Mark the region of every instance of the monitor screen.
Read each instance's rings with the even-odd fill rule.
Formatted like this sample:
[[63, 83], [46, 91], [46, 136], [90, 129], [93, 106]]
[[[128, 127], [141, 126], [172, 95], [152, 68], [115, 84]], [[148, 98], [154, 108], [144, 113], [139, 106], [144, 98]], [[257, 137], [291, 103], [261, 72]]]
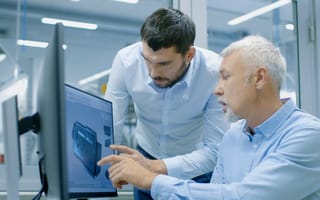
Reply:
[[106, 100], [80, 90], [65, 83], [65, 95], [66, 101], [65, 105], [66, 113], [66, 131], [67, 155], [68, 181], [70, 198], [91, 197], [117, 196], [117, 190], [113, 187], [108, 175], [108, 165], [98, 166], [97, 163], [103, 156], [113, 154], [113, 150], [108, 147], [114, 142], [113, 131], [113, 124], [112, 103]]

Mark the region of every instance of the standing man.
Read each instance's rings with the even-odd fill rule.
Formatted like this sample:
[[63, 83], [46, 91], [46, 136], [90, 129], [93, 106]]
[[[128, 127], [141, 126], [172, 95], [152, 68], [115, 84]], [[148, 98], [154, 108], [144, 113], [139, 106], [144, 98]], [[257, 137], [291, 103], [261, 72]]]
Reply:
[[[137, 149], [145, 156], [150, 159], [164, 159], [168, 174], [175, 174], [180, 178], [195, 178], [199, 182], [210, 182], [211, 172], [216, 163], [217, 146], [228, 126], [224, 119], [217, 98], [211, 93], [218, 78], [218, 68], [222, 59], [214, 52], [193, 46], [195, 38], [195, 26], [192, 19], [177, 9], [159, 9], [147, 17], [140, 30], [141, 41], [120, 50], [115, 57], [109, 79], [107, 92], [105, 97], [113, 102], [114, 116], [115, 144], [125, 144], [122, 130], [129, 103], [132, 99], [137, 119], [137, 124], [135, 132], [135, 136], [137, 143]], [[139, 191], [135, 190], [135, 199], [148, 199], [148, 191]], [[200, 168], [197, 164], [208, 160], [207, 165]], [[172, 171], [171, 169], [177, 169], [177, 165], [180, 169]], [[180, 155], [173, 159], [169, 158]], [[210, 156], [213, 152], [214, 156]]]
[[261, 36], [249, 36], [228, 46], [222, 53], [223, 59], [220, 69], [220, 78], [215, 93], [219, 98], [227, 119], [233, 122], [238, 120], [226, 133], [219, 148], [218, 160], [210, 184], [200, 184], [190, 180], [183, 180], [156, 173], [140, 165], [133, 156], [138, 153], [122, 146], [113, 146], [117, 149], [122, 149], [128, 155], [113, 155], [102, 159], [98, 164], [110, 163], [109, 174], [114, 185], [120, 187], [127, 182], [142, 188], [151, 189], [152, 198], [171, 200], [181, 199], [240, 200], [316, 200], [320, 199], [320, 144], [320, 119], [304, 112], [297, 107], [292, 99], [280, 101], [280, 89], [285, 77], [286, 63], [278, 48]]

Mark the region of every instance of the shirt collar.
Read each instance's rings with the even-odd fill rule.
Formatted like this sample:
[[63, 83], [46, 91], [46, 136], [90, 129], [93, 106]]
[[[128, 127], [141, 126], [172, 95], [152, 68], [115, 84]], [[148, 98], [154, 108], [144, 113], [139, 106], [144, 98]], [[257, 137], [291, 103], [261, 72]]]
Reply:
[[187, 87], [190, 87], [194, 71], [194, 59], [192, 59], [188, 67], [187, 71], [180, 81], [177, 83], [181, 82], [182, 83], [186, 83]]
[[[293, 100], [291, 99], [289, 99], [274, 113], [266, 120], [262, 123], [256, 127], [254, 129], [254, 133], [264, 135], [267, 139], [271, 137], [285, 121], [291, 114], [294, 110], [298, 109], [297, 108]], [[246, 133], [248, 128], [246, 123], [244, 123], [243, 132]]]

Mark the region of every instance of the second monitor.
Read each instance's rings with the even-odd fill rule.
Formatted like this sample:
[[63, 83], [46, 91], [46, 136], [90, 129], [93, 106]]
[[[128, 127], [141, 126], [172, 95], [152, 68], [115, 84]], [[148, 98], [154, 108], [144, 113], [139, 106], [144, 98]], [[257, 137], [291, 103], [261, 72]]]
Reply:
[[113, 134], [112, 103], [106, 100], [80, 90], [66, 84], [65, 87], [65, 95], [66, 101], [65, 105], [66, 113], [66, 133], [67, 165], [69, 192], [70, 198], [98, 197], [111, 196], [117, 196], [117, 190], [113, 187], [108, 175], [108, 165], [98, 166], [97, 162], [104, 156], [112, 154], [113, 152], [109, 147], [114, 141]]

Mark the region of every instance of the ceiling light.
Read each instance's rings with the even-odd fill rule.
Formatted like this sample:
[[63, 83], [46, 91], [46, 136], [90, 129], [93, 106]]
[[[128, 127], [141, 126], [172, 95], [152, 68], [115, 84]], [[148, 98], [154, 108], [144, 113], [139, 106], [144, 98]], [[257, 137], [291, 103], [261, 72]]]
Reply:
[[294, 30], [294, 25], [292, 24], [286, 24], [285, 27], [287, 30]]
[[33, 41], [29, 40], [17, 40], [17, 44], [21, 46], [25, 46], [34, 47], [46, 48], [48, 45], [48, 43], [46, 42]]
[[78, 82], [79, 85], [84, 85], [88, 83], [99, 79], [110, 74], [111, 70], [112, 69], [108, 69], [108, 70], [103, 71], [99, 73], [93, 75], [83, 79], [79, 81]]
[[[47, 42], [34, 41], [30, 40], [17, 40], [17, 44], [21, 46], [36, 47], [43, 48], [45, 48], [50, 44]], [[67, 49], [67, 45], [65, 44], [62, 45], [63, 50], [66, 50]]]
[[228, 23], [228, 25], [236, 25], [248, 20], [255, 17], [263, 14], [270, 11], [280, 7], [288, 4], [291, 3], [292, 0], [280, 0], [278, 1], [273, 3], [256, 10], [253, 11], [241, 16], [231, 20]]
[[140, 1], [138, 0], [113, 0], [115, 1], [127, 3], [134, 4], [136, 4]]
[[53, 18], [47, 18], [45, 17], [41, 19], [41, 22], [45, 24], [51, 24], [62, 23], [63, 25], [68, 27], [79, 28], [92, 30], [96, 30], [98, 27], [98, 25], [96, 24], [91, 23], [87, 23], [75, 21], [66, 20]]

